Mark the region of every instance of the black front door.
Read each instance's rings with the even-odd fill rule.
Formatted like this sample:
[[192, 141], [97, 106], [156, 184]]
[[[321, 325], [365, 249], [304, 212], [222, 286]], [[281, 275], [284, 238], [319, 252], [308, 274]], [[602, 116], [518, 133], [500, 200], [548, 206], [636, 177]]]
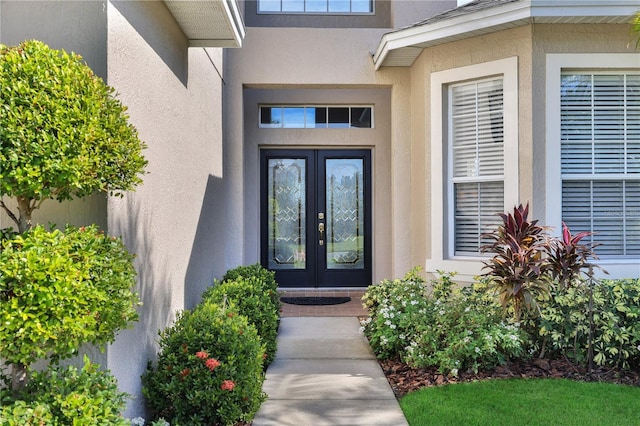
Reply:
[[262, 150], [261, 155], [261, 261], [264, 267], [275, 271], [278, 284], [283, 287], [361, 287], [369, 285], [371, 279], [371, 154], [369, 150]]

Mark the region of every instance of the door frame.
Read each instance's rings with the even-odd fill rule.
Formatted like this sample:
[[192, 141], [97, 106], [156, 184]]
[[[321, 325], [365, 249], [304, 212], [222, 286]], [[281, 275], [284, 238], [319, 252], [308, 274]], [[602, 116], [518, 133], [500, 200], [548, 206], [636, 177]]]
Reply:
[[[371, 148], [332, 148], [327, 149], [309, 148], [265, 148], [260, 150], [260, 213], [260, 260], [263, 267], [268, 267], [268, 217], [267, 213], [268, 169], [268, 160], [274, 158], [299, 158], [305, 160], [306, 168], [305, 192], [306, 196], [306, 215], [305, 230], [307, 269], [298, 269], [276, 270], [276, 278], [280, 287], [299, 288], [326, 288], [365, 287], [371, 284], [372, 275], [373, 243], [372, 212], [373, 208], [372, 191], [372, 161]], [[325, 190], [324, 159], [363, 158], [364, 234], [364, 269], [340, 270], [326, 268], [326, 246], [319, 245], [318, 228], [320, 221], [317, 213], [326, 207], [317, 204], [326, 199]]]

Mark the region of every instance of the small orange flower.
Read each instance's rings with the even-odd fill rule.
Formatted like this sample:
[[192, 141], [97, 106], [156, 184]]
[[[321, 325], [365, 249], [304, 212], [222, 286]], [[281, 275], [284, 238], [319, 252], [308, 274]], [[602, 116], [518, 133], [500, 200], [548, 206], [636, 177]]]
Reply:
[[205, 365], [211, 372], [221, 364], [218, 360], [214, 358], [211, 358], [206, 360]]
[[234, 389], [235, 385], [235, 383], [231, 380], [224, 380], [221, 385], [221, 389], [224, 390], [232, 391]]
[[208, 357], [208, 356], [207, 352], [203, 351], [198, 351], [200, 352], [196, 352], [195, 356], [201, 359], [207, 359]]

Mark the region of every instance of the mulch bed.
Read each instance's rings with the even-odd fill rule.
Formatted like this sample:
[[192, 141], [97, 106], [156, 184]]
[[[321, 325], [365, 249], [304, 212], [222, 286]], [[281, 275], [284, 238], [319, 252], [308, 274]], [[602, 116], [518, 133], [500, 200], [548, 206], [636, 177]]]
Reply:
[[488, 370], [480, 371], [476, 374], [472, 372], [460, 373], [457, 378], [448, 377], [439, 373], [436, 368], [412, 368], [397, 360], [378, 360], [395, 394], [399, 398], [410, 392], [426, 387], [438, 386], [447, 384], [490, 379], [523, 378], [563, 378], [582, 381], [605, 382], [636, 386], [640, 386], [640, 372], [614, 369], [606, 369], [595, 367], [589, 375], [586, 368], [563, 359], [533, 359], [526, 361], [520, 361], [501, 366]]

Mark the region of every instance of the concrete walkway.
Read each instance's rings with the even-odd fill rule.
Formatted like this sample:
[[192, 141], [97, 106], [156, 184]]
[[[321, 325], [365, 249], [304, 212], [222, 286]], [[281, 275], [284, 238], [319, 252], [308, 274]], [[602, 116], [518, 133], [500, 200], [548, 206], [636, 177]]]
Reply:
[[284, 317], [281, 321], [278, 337], [278, 352], [276, 358], [267, 371], [266, 379], [263, 388], [269, 397], [257, 414], [252, 426], [343, 426], [401, 426], [407, 424], [395, 397], [366, 339], [359, 329], [360, 325], [357, 317]]

